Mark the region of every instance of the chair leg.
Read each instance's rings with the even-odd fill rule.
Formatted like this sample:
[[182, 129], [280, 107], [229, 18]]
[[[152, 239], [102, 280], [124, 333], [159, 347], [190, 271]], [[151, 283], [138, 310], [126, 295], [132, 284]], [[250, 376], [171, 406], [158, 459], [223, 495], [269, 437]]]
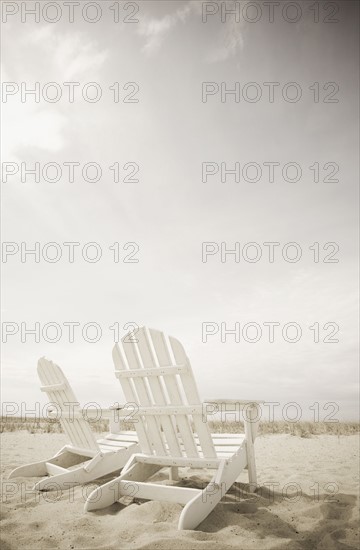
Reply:
[[179, 530], [188, 529], [195, 529], [201, 522], [205, 520], [221, 499], [231, 487], [236, 480], [241, 470], [245, 467], [247, 458], [245, 448], [242, 448], [239, 452], [230, 459], [222, 462], [212, 480], [203, 491], [186, 504], [180, 516], [178, 527]]
[[249, 492], [255, 492], [257, 485], [257, 478], [255, 458], [255, 453], [254, 444], [256, 436], [257, 426], [258, 422], [255, 421], [254, 415], [256, 412], [256, 410], [250, 410], [250, 419], [245, 419], [246, 448], [247, 460], [247, 466], [249, 482]]
[[255, 458], [254, 447], [253, 443], [251, 444], [247, 443], [247, 457], [248, 467], [247, 465], [248, 470], [249, 486], [249, 491], [253, 493], [256, 489], [257, 485], [257, 478]]
[[47, 474], [46, 464], [46, 460], [38, 462], [28, 464], [16, 468], [9, 473], [8, 479], [19, 477], [38, 477]]
[[35, 484], [33, 489], [39, 491], [66, 490], [76, 485], [92, 481], [95, 479], [93, 476], [88, 474], [84, 469], [83, 465], [78, 467], [78, 468], [54, 475], [49, 476], [44, 478]]
[[134, 482], [134, 492], [131, 496], [136, 497], [136, 482], [140, 482], [146, 480], [163, 467], [150, 464], [140, 463], [133, 461], [125, 468], [120, 476], [113, 480], [95, 489], [88, 497], [85, 504], [85, 511], [91, 511], [104, 508], [111, 505], [120, 499], [122, 495], [120, 487], [123, 480], [130, 484]]
[[174, 466], [172, 467], [170, 467], [169, 478], [170, 481], [179, 481], [178, 468], [179, 467]]
[[[97, 460], [87, 458], [76, 455], [72, 455], [78, 458], [77, 463], [82, 462], [78, 467], [64, 472], [56, 473], [56, 469], [54, 469], [54, 474], [39, 481], [34, 487], [35, 490], [45, 491], [50, 490], [65, 490], [76, 485], [87, 483], [114, 472], [118, 473], [123, 468], [130, 458], [132, 450], [130, 448], [119, 452], [107, 453]], [[51, 463], [49, 467], [51, 474]], [[91, 463], [92, 467], [88, 468]]]
[[85, 459], [73, 454], [67, 451], [60, 451], [57, 455], [45, 460], [21, 466], [16, 468], [9, 474], [8, 479], [16, 477], [38, 477], [43, 476], [48, 474], [48, 472], [46, 464], [49, 463], [63, 467], [68, 467], [76, 464]]

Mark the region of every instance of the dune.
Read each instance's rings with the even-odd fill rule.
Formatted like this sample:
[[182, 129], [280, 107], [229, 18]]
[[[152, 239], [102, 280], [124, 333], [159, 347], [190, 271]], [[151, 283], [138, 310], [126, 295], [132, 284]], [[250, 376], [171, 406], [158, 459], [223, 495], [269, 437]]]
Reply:
[[[323, 550], [359, 548], [358, 515], [358, 488], [359, 436], [316, 435], [304, 438], [287, 434], [265, 435], [259, 436], [256, 443], [259, 486], [255, 494], [248, 493], [245, 472], [206, 520], [194, 531], [177, 531], [177, 524], [181, 508], [178, 504], [150, 501], [135, 501], [128, 505], [117, 503], [105, 510], [84, 514], [84, 500], [95, 484], [60, 492], [35, 493], [32, 489], [35, 479], [23, 478], [8, 481], [7, 476], [12, 469], [24, 463], [43, 459], [55, 453], [65, 442], [65, 435], [56, 433], [30, 434], [24, 431], [2, 433], [2, 509], [1, 516], [2, 550], [93, 549], [99, 550], [132, 549], [182, 550], [223, 549], [260, 550], [264, 549]], [[200, 486], [206, 480], [199, 471], [182, 469], [182, 485]], [[167, 477], [160, 472], [156, 481], [165, 484]]]

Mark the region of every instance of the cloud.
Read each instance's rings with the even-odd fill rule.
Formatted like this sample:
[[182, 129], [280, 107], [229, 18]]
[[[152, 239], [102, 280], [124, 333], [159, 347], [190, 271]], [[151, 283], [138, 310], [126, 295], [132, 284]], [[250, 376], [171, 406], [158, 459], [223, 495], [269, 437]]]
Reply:
[[244, 45], [243, 36], [243, 23], [237, 23], [233, 20], [229, 20], [224, 26], [224, 29], [219, 33], [218, 44], [209, 54], [207, 60], [210, 63], [214, 63], [224, 61], [238, 52], [236, 51], [242, 50]]
[[[43, 49], [44, 41], [46, 44], [46, 51], [45, 55], [51, 63], [47, 69], [47, 77], [52, 72], [56, 77], [60, 74], [62, 79], [78, 78], [90, 71], [93, 76], [95, 71], [101, 68], [109, 54], [108, 50], [100, 51], [98, 44], [94, 41], [89, 39], [85, 33], [78, 32], [58, 33], [54, 30], [54, 27], [42, 27], [32, 31], [24, 36], [24, 46]], [[39, 59], [39, 56], [34, 56], [35, 59]]]
[[[138, 34], [146, 39], [145, 44], [142, 49], [143, 53], [149, 57], [158, 53], [168, 34], [180, 23], [185, 23], [192, 14], [201, 17], [202, 8], [200, 2], [190, 2], [178, 9], [173, 14], [168, 14], [160, 18], [146, 17], [145, 16], [138, 29]], [[213, 63], [223, 61], [236, 54], [238, 50], [243, 48], [243, 22], [237, 23], [233, 19], [229, 18], [225, 24], [218, 21], [220, 29], [216, 28], [217, 34], [217, 45], [209, 53], [206, 60], [209, 63]]]
[[93, 73], [103, 65], [108, 56], [108, 51], [99, 51], [98, 45], [92, 41], [85, 41], [83, 37], [79, 34], [66, 35], [63, 40], [59, 43], [54, 51], [54, 60], [56, 65], [59, 69], [64, 77], [68, 79], [76, 77], [87, 72]]
[[166, 15], [160, 19], [152, 18], [144, 18], [139, 27], [138, 33], [146, 38], [146, 42], [142, 50], [147, 56], [151, 56], [157, 53], [160, 49], [169, 31], [175, 27], [179, 22], [184, 23], [189, 16], [193, 9], [191, 1], [187, 4], [174, 12], [176, 13]]
[[[97, 76], [96, 72], [102, 67], [108, 56], [108, 50], [101, 50], [95, 41], [89, 39], [85, 33], [76, 32], [66, 33], [60, 33], [50, 26], [40, 27], [25, 33], [19, 41], [14, 41], [9, 34], [6, 38], [6, 42], [13, 52], [8, 57], [4, 55], [2, 68], [3, 82], [25, 82], [29, 89], [34, 88], [34, 81], [42, 84], [53, 81], [60, 83], [70, 81], [85, 80], [88, 73], [92, 82]], [[63, 134], [68, 122], [68, 118], [65, 113], [61, 101], [57, 104], [37, 103], [30, 99], [24, 103], [20, 102], [20, 91], [16, 97], [10, 97], [3, 107], [4, 126], [3, 135], [3, 156], [8, 161], [17, 161], [17, 151], [24, 147], [34, 147], [45, 151], [56, 152], [63, 148], [65, 139]], [[16, 60], [16, 70], [13, 71], [12, 55]], [[17, 50], [26, 51], [26, 56], [21, 55]]]
[[54, 152], [61, 150], [64, 144], [64, 139], [62, 133], [66, 125], [66, 117], [58, 112], [39, 109], [36, 104], [23, 104], [20, 110], [16, 104], [9, 104], [3, 107], [3, 157], [7, 161], [18, 161], [16, 153], [19, 148], [30, 146], [49, 151]]

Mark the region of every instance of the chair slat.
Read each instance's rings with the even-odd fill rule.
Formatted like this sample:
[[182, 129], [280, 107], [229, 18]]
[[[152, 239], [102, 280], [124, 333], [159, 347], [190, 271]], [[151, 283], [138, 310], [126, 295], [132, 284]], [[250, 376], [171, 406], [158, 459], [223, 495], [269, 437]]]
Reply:
[[[40, 380], [43, 385], [49, 386], [54, 385], [50, 382], [57, 378], [61, 378], [60, 373], [54, 373], [52, 377], [49, 371], [52, 368], [54, 371], [53, 363], [43, 358], [38, 361], [37, 369]], [[76, 432], [70, 424], [71, 423], [66, 422], [64, 418], [61, 416], [59, 420], [62, 428], [72, 444], [78, 446], [82, 444], [82, 441], [78, 438], [76, 438]], [[59, 405], [60, 394], [56, 395], [51, 391], [47, 391], [46, 394], [50, 403], [55, 403], [53, 404]]]
[[[78, 442], [82, 441], [82, 445], [78, 445], [88, 449], [98, 450], [98, 445], [95, 436], [86, 420], [83, 417], [75, 418], [70, 420], [64, 418], [64, 422], [67, 422], [74, 430], [76, 434], [76, 441]], [[66, 382], [66, 388], [63, 390], [56, 390], [55, 398], [56, 400], [56, 395], [59, 395], [65, 408], [67, 403], [78, 403], [78, 402], [72, 390]], [[80, 412], [80, 405], [76, 404], [73, 408], [74, 413]], [[61, 369], [55, 365], [54, 365], [58, 374], [61, 370], [61, 375], [63, 376]], [[76, 445], [75, 441], [73, 445]], [[51, 372], [55, 372], [55, 370]]]
[[[176, 416], [176, 422], [188, 457], [198, 457], [198, 451], [194, 441], [193, 434], [188, 416], [184, 415], [185, 416]], [[171, 364], [172, 360], [163, 332], [149, 328], [149, 332], [159, 365], [164, 366]], [[170, 377], [170, 376], [163, 379], [170, 399], [171, 405], [185, 405], [181, 394], [176, 376]], [[187, 364], [188, 362], [186, 357], [186, 361], [182, 361], [177, 364]]]
[[[146, 424], [149, 440], [153, 451], [157, 454], [165, 453], [165, 448], [161, 432], [159, 421], [156, 417], [146, 417]], [[123, 348], [130, 370], [142, 369], [143, 366], [137, 343], [135, 342], [129, 342], [127, 337], [124, 338]], [[152, 406], [153, 402], [151, 394], [148, 386], [142, 378], [135, 377], [132, 381], [136, 389], [139, 398], [138, 403], [141, 406]], [[138, 338], [138, 334], [137, 332], [136, 338]]]
[[[206, 417], [204, 418], [202, 414], [193, 414], [193, 420], [195, 428], [198, 435], [203, 452], [205, 457], [214, 458], [217, 456]], [[201, 403], [195, 380], [191, 369], [190, 370], [180, 375], [181, 379], [189, 404]], [[182, 345], [178, 340], [172, 337], [169, 337], [169, 341], [175, 360], [177, 364], [189, 362], [188, 358]]]
[[[143, 452], [152, 453], [151, 446], [147, 436], [146, 427], [143, 419], [141, 417], [136, 419], [137, 421], [135, 425], [136, 431], [139, 438], [139, 442]], [[131, 379], [122, 379], [121, 384], [124, 394], [125, 398], [128, 403], [138, 403], [138, 398], [134, 389]], [[123, 352], [122, 348], [117, 344], [115, 344], [112, 354], [115, 367], [119, 370], [126, 370], [126, 361]]]
[[[75, 413], [80, 413], [80, 408], [78, 402], [62, 371], [58, 365], [42, 357], [38, 363], [38, 374], [42, 384], [50, 402], [58, 404], [61, 410], [69, 410], [69, 403]], [[79, 447], [95, 450], [99, 449], [94, 435], [88, 423], [85, 419], [81, 418], [68, 419], [62, 414], [59, 420], [62, 427], [73, 445]]]
[[[165, 444], [167, 443], [169, 447], [169, 451], [172, 456], [182, 456], [181, 450], [176, 432], [176, 428], [171, 417], [166, 410], [167, 405], [168, 405], [164, 389], [158, 376], [150, 376], [149, 381], [149, 385], [151, 389], [155, 405], [159, 405], [165, 410], [165, 414], [159, 415], [160, 422], [165, 438]], [[149, 371], [154, 372], [168, 371], [172, 369], [172, 367], [168, 367], [165, 369], [160, 369], [157, 358], [152, 345], [151, 338], [146, 328], [142, 328], [137, 332], [138, 348], [141, 357], [145, 372]]]

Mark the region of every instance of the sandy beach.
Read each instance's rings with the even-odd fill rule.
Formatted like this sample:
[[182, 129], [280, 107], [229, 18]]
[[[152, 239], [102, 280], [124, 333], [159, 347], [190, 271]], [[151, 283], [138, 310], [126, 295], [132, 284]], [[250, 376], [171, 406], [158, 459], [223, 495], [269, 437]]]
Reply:
[[[286, 434], [258, 436], [256, 447], [259, 488], [255, 494], [249, 494], [246, 482], [246, 471], [242, 474], [239, 481], [196, 531], [176, 531], [181, 505], [168, 503], [136, 501], [128, 506], [117, 503], [105, 510], [84, 514], [84, 501], [94, 484], [61, 492], [35, 493], [32, 489], [35, 478], [22, 478], [6, 481], [11, 470], [19, 465], [49, 457], [65, 443], [64, 434], [33, 434], [21, 431], [2, 434], [2, 550], [89, 549], [182, 549], [226, 549], [257, 550], [266, 549], [321, 550], [359, 548], [358, 518], [359, 440], [357, 435], [344, 436], [320, 435], [303, 438]], [[199, 486], [206, 480], [195, 470], [184, 470], [179, 471], [183, 479], [180, 484]], [[158, 482], [166, 482], [167, 476], [160, 472]]]

